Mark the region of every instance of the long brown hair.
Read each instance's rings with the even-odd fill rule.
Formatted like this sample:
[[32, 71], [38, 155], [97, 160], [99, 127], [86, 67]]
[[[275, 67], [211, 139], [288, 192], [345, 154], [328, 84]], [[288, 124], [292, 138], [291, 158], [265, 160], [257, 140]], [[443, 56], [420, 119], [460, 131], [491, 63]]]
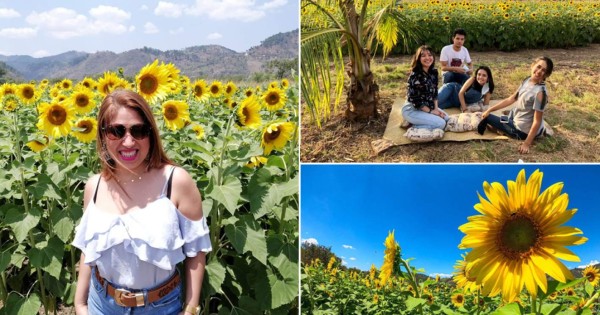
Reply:
[[150, 128], [149, 141], [150, 146], [146, 162], [146, 171], [154, 168], [158, 168], [166, 164], [175, 165], [167, 156], [164, 151], [159, 134], [156, 122], [148, 104], [140, 95], [130, 90], [119, 89], [114, 91], [105, 97], [100, 107], [97, 120], [99, 129], [97, 136], [97, 150], [100, 157], [101, 173], [104, 177], [109, 178], [114, 177], [117, 162], [108, 156], [106, 149], [106, 132], [104, 131], [110, 124], [116, 113], [119, 108], [124, 107], [134, 110]]
[[414, 54], [412, 58], [410, 68], [411, 66], [411, 71], [415, 72], [419, 72], [423, 71], [423, 66], [420, 59], [423, 52], [424, 51], [429, 51], [431, 54], [433, 58], [433, 62], [429, 69], [427, 70], [431, 71], [436, 68], [435, 67], [435, 63], [436, 59], [433, 50], [430, 46], [426, 45], [423, 45], [418, 48], [416, 53]]

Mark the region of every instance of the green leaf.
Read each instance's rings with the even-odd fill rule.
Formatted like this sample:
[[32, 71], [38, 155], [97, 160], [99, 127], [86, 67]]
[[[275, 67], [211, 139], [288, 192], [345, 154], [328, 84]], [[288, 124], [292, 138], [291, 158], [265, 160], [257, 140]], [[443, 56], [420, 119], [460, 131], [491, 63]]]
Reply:
[[576, 315], [577, 313], [577, 312], [569, 308], [567, 308], [567, 309], [557, 314], [558, 315]]
[[237, 207], [238, 202], [241, 198], [242, 186], [240, 181], [237, 177], [227, 176], [223, 184], [219, 186], [215, 185], [211, 191], [207, 193], [207, 197], [215, 200], [224, 205], [227, 210], [233, 215]]
[[585, 291], [588, 297], [591, 297], [594, 292], [594, 287], [590, 282], [586, 282], [585, 285]]
[[[280, 204], [283, 198], [297, 194], [299, 190], [298, 185], [298, 181], [295, 177], [288, 181], [281, 183], [273, 183], [269, 185], [258, 185], [256, 181], [251, 181], [249, 188], [251, 210], [256, 220], [274, 209], [276, 205]], [[279, 220], [284, 220], [280, 211], [278, 215]], [[292, 215], [290, 216], [286, 215], [286, 219], [294, 218], [297, 217]]]
[[[276, 308], [289, 303], [295, 299], [298, 295], [298, 287], [299, 285], [297, 277], [293, 278], [285, 278], [281, 279], [271, 272], [268, 273], [269, 284], [271, 288], [271, 308]], [[297, 272], [297, 265], [295, 265], [296, 274]]]
[[56, 192], [60, 190], [55, 184], [50, 177], [45, 174], [39, 174], [37, 177], [37, 183], [33, 186], [32, 191], [33, 197], [36, 199], [42, 199], [43, 197], [47, 197], [56, 200], [62, 200], [62, 198], [58, 192]]
[[559, 304], [546, 304], [542, 305], [541, 311], [543, 315], [556, 315], [561, 309], [561, 305]]
[[262, 263], [266, 265], [267, 257], [267, 251], [266, 240], [264, 231], [257, 222], [248, 215], [244, 215], [236, 223], [225, 226], [225, 232], [228, 238], [238, 253], [243, 254], [250, 251], [254, 257]]
[[62, 262], [64, 251], [64, 243], [57, 237], [53, 237], [48, 241], [38, 242], [28, 253], [32, 267], [40, 268], [58, 280], [62, 269]]
[[0, 310], [4, 312], [4, 314], [11, 315], [28, 315], [37, 314], [41, 306], [41, 301], [37, 293], [34, 293], [27, 297], [22, 296], [17, 294], [10, 293], [8, 297], [6, 303], [5, 308]]
[[496, 310], [492, 315], [509, 315], [522, 314], [522, 309], [520, 305], [518, 303], [514, 302], [504, 306]]
[[68, 243], [75, 226], [73, 221], [69, 215], [68, 211], [57, 207], [50, 210], [50, 219], [53, 224], [53, 230], [59, 238], [59, 239], [65, 243]]
[[285, 277], [287, 276], [292, 277], [297, 277], [297, 269], [291, 271], [289, 275], [286, 271], [291, 264], [297, 266], [298, 262], [298, 253], [297, 246], [291, 243], [284, 243], [282, 237], [278, 235], [273, 235], [275, 236], [271, 236], [267, 239], [268, 253], [269, 255], [268, 259], [271, 264]]
[[10, 247], [4, 249], [0, 251], [0, 273], [4, 271], [8, 266], [10, 264], [12, 253], [14, 250], [14, 246], [8, 246]]
[[26, 238], [30, 230], [32, 229], [39, 223], [41, 216], [40, 212], [35, 208], [31, 209], [29, 213], [24, 212], [24, 208], [16, 206], [10, 209], [9, 209], [5, 217], [5, 223], [9, 225], [12, 229], [17, 241], [20, 243]]
[[417, 307], [426, 303], [426, 300], [421, 298], [416, 298], [412, 296], [408, 296], [407, 300], [406, 301], [406, 306], [408, 310], [412, 310]]
[[574, 286], [586, 280], [585, 276], [581, 278], [577, 278], [565, 283], [559, 283], [556, 288], [556, 290], [563, 290], [570, 287]]
[[209, 294], [220, 293], [225, 278], [226, 270], [224, 266], [216, 259], [211, 259], [206, 266], [205, 271], [206, 278], [205, 284], [210, 289]]

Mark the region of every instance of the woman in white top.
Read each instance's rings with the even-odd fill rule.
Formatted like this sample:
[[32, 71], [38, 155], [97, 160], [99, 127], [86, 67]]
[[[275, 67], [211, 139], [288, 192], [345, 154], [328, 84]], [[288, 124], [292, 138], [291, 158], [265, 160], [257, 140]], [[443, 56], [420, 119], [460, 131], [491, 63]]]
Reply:
[[[106, 96], [99, 110], [97, 144], [102, 172], [91, 177], [86, 184], [84, 195], [84, 214], [77, 228], [73, 245], [82, 250], [75, 299], [76, 314], [197, 314], [199, 299], [206, 262], [206, 253], [212, 250], [207, 224], [202, 212], [201, 196], [195, 182], [185, 169], [174, 166], [163, 150], [156, 123], [149, 106], [143, 98], [133, 91], [118, 90]], [[184, 260], [183, 275], [179, 275], [175, 265]]]
[[438, 91], [438, 106], [443, 109], [446, 109], [452, 107], [460, 107], [462, 113], [463, 112], [467, 111], [467, 105], [482, 102], [482, 106], [488, 106], [490, 102], [492, 94], [495, 88], [492, 73], [490, 68], [486, 66], [481, 66], [475, 71], [475, 75], [469, 78], [462, 86], [458, 83], [454, 82], [444, 84]]

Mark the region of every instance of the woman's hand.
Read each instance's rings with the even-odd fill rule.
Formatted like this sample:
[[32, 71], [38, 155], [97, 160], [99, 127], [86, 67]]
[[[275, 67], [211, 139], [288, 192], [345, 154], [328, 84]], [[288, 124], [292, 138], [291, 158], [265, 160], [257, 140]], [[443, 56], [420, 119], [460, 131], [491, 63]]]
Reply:
[[462, 103], [460, 107], [461, 113], [462, 113], [466, 112], [468, 108], [466, 107], [468, 106], [463, 106]]
[[430, 111], [430, 113], [440, 117], [443, 118], [446, 116], [445, 113], [437, 109], [433, 109], [435, 110]]
[[519, 147], [518, 151], [522, 154], [526, 154], [528, 153], [530, 148], [530, 144], [523, 142]]
[[482, 113], [482, 119], [484, 119], [488, 117], [490, 113], [490, 110], [489, 109], [485, 111]]

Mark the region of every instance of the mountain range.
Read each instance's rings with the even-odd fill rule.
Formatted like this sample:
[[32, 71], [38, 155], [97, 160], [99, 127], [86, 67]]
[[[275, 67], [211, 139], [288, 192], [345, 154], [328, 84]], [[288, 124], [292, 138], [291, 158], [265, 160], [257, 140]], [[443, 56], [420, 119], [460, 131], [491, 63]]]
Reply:
[[222, 46], [214, 45], [194, 46], [179, 50], [172, 50], [162, 51], [157, 49], [146, 47], [118, 53], [107, 51], [92, 53], [69, 51], [58, 55], [39, 58], [22, 55], [16, 55], [10, 56], [0, 55], [0, 68], [2, 62], [6, 65], [4, 69], [8, 76], [19, 81], [40, 80], [45, 78], [52, 79], [68, 78], [74, 80], [79, 80], [87, 76], [95, 78], [101, 75], [106, 71], [118, 71], [121, 67], [125, 76], [134, 77], [141, 68], [157, 59], [166, 63], [172, 63], [180, 69], [181, 73], [193, 79], [198, 78], [223, 79], [228, 78], [245, 79], [256, 73], [265, 72], [269, 61], [298, 61], [299, 34], [297, 29], [292, 31], [274, 35], [262, 41], [260, 45], [251, 48], [245, 52], [236, 52]]

